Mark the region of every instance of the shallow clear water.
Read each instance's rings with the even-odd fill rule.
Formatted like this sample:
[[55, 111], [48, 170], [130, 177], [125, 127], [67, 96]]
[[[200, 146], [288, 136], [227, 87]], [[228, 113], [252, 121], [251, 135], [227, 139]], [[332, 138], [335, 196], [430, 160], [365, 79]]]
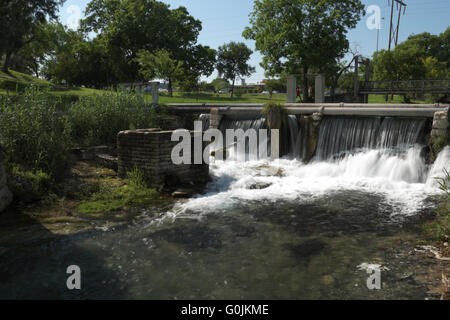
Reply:
[[[420, 148], [412, 148], [402, 156], [379, 150], [366, 150], [335, 161], [317, 162], [306, 165], [294, 160], [261, 161], [248, 163], [220, 162], [211, 165], [212, 182], [203, 195], [178, 203], [168, 212], [143, 212], [146, 217], [124, 227], [75, 235], [13, 248], [0, 255], [0, 298], [114, 298], [137, 299], [409, 299], [425, 299], [428, 290], [423, 280], [431, 265], [411, 251], [418, 231], [416, 226], [431, 217], [438, 190], [433, 178], [448, 164], [449, 148], [443, 152], [433, 168], [427, 167], [420, 156]], [[382, 266], [382, 290], [367, 290], [366, 281], [369, 275], [358, 267], [365, 262]], [[66, 289], [66, 267], [77, 264], [82, 269], [82, 290], [73, 292]]]

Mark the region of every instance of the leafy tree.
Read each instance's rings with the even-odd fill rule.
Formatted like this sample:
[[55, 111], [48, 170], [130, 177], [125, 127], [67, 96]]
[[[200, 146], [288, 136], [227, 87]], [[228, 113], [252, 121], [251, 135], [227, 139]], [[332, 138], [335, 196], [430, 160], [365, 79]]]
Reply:
[[272, 98], [273, 92], [276, 91], [281, 91], [283, 87], [283, 85], [280, 81], [279, 79], [270, 79], [266, 81], [265, 85], [265, 89], [269, 92], [270, 98]]
[[183, 75], [183, 62], [172, 59], [169, 52], [165, 50], [158, 50], [153, 54], [145, 50], [138, 51], [138, 56], [136, 59], [140, 65], [140, 73], [147, 79], [168, 79], [168, 86], [169, 96], [172, 97], [173, 95], [173, 90], [172, 85], [174, 80]]
[[243, 43], [230, 42], [219, 47], [217, 58], [217, 64], [216, 66], [219, 73], [227, 80], [231, 80], [232, 84], [231, 89], [231, 97], [233, 97], [233, 93], [235, 84], [236, 77], [242, 77], [249, 76], [255, 72], [255, 68], [248, 65], [248, 61], [252, 53], [252, 51]]
[[193, 47], [190, 51], [185, 57], [183, 61], [183, 75], [181, 81], [188, 83], [188, 87], [193, 87], [193, 84], [198, 90], [198, 84], [202, 75], [208, 77], [212, 74], [215, 68], [216, 58], [216, 50], [213, 49], [207, 46], [198, 45]]
[[13, 1], [2, 1], [0, 8], [0, 30], [3, 30], [0, 34], [0, 56], [5, 53], [5, 60], [3, 66], [3, 71], [7, 72], [10, 64], [12, 55], [16, 53], [26, 45], [36, 40], [38, 27], [41, 24], [46, 22], [47, 17], [50, 19], [57, 19], [57, 14], [59, 6], [63, 4], [65, 0], [15, 0]]
[[121, 81], [134, 81], [142, 78], [139, 70], [140, 66], [136, 58], [139, 51], [144, 50], [152, 53], [158, 50], [165, 50], [170, 53], [172, 59], [183, 62], [185, 71], [196, 73], [209, 73], [209, 65], [204, 63], [205, 69], [198, 63], [198, 59], [202, 60], [209, 52], [203, 47], [196, 46], [197, 39], [201, 29], [201, 22], [190, 15], [185, 7], [180, 7], [176, 9], [170, 9], [169, 5], [156, 0], [91, 0], [86, 9], [86, 17], [81, 24], [83, 29], [87, 32], [93, 31], [98, 33], [109, 49], [110, 57], [114, 65], [113, 73], [115, 77]]
[[218, 92], [218, 91], [230, 88], [230, 84], [229, 84], [228, 80], [221, 78], [215, 78], [211, 83], [211, 84], [215, 89], [216, 92]]
[[326, 71], [327, 66], [335, 64], [337, 60], [342, 59], [350, 46], [346, 36], [348, 30], [354, 28], [364, 14], [364, 6], [360, 0], [255, 0], [253, 12], [250, 17], [251, 26], [246, 28], [243, 35], [246, 39], [256, 40], [256, 49], [262, 53], [263, 57], [262, 66], [268, 75], [278, 75], [283, 72], [291, 74], [303, 73], [303, 84], [304, 100], [308, 100], [308, 88], [307, 75], [310, 69], [322, 72]]

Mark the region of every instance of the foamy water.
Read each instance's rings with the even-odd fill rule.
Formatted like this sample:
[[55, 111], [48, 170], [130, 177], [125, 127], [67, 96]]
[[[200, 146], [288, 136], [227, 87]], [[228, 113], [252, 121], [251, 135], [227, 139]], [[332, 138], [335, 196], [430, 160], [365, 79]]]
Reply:
[[[203, 215], [228, 211], [234, 207], [247, 201], [263, 201], [274, 202], [286, 200], [301, 203], [315, 201], [319, 198], [336, 191], [349, 190], [360, 191], [382, 195], [385, 200], [393, 209], [392, 215], [412, 215], [422, 208], [427, 197], [440, 193], [436, 179], [444, 176], [444, 168], [450, 171], [450, 147], [446, 147], [440, 154], [433, 166], [427, 166], [420, 154], [421, 148], [417, 146], [409, 149], [403, 156], [390, 154], [384, 150], [369, 150], [346, 156], [340, 160], [315, 162], [304, 164], [296, 160], [281, 159], [274, 161], [269, 160], [248, 162], [220, 161], [210, 164], [210, 171], [214, 181], [208, 185], [207, 193], [177, 205], [169, 215], [173, 218], [199, 218]], [[255, 189], [255, 187], [264, 187], [264, 189]]]

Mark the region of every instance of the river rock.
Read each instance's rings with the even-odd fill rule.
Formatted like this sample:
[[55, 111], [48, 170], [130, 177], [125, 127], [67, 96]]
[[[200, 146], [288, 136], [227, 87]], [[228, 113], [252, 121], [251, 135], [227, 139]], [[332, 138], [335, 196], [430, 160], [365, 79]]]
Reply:
[[248, 189], [253, 190], [260, 190], [265, 189], [271, 186], [273, 184], [271, 183], [258, 182], [251, 184], [248, 188]]
[[178, 189], [172, 193], [172, 197], [177, 198], [188, 198], [192, 196], [197, 193], [195, 190], [191, 189]]

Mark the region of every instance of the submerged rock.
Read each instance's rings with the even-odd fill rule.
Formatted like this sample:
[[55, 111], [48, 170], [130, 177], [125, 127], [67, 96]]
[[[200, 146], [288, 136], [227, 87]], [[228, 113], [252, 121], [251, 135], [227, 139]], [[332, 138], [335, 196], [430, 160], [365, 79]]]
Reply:
[[292, 253], [294, 257], [300, 260], [307, 261], [312, 257], [322, 252], [326, 247], [326, 243], [320, 240], [316, 239], [312, 239], [304, 242], [300, 244], [286, 244], [285, 247], [287, 249]]
[[191, 249], [201, 249], [212, 248], [217, 249], [222, 247], [222, 243], [221, 236], [216, 230], [210, 229], [206, 227], [200, 226], [196, 226], [192, 227], [180, 227], [171, 229], [163, 230], [157, 232], [152, 236], [160, 239], [179, 244], [184, 245]]

